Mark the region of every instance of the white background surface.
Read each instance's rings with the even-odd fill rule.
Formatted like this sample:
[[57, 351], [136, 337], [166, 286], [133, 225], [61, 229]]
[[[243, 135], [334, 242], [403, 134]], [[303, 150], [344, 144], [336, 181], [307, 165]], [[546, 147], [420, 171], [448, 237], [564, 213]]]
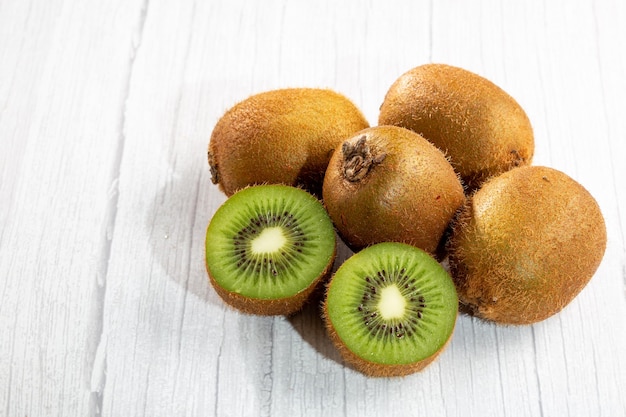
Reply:
[[[46, 0], [0, 0], [0, 416], [394, 416], [626, 416], [626, 262], [625, 247], [626, 193], [626, 4], [622, 1], [358, 1]], [[430, 61], [461, 66], [487, 77], [510, 93], [526, 109], [536, 132], [536, 164], [559, 168], [583, 184], [598, 199], [608, 226], [608, 248], [598, 272], [581, 294], [561, 314], [530, 327], [498, 327], [461, 315], [451, 343], [437, 361], [421, 373], [400, 379], [369, 379], [345, 367], [328, 340], [314, 307], [290, 319], [245, 316], [225, 307], [207, 282], [203, 261], [204, 230], [212, 214], [225, 198], [210, 182], [205, 150], [213, 126], [226, 109], [251, 94], [280, 87], [330, 87], [350, 97], [374, 126], [387, 87], [404, 71]]]

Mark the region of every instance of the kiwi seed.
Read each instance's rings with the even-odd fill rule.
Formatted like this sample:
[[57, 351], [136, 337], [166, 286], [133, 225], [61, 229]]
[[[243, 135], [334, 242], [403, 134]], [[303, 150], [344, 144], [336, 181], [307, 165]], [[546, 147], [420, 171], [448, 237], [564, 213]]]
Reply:
[[334, 228], [323, 206], [314, 196], [299, 188], [283, 185], [260, 185], [244, 188], [233, 195], [217, 210], [208, 226], [206, 236], [206, 265], [210, 280], [217, 293], [229, 304], [247, 313], [267, 315], [291, 314], [301, 308], [320, 281], [327, 276], [333, 264], [336, 248], [336, 242]]
[[456, 322], [458, 303], [455, 287], [449, 275], [437, 261], [421, 249], [403, 243], [383, 242], [366, 248], [352, 256], [341, 265], [329, 283], [323, 308], [326, 327], [331, 338], [346, 361], [362, 373], [372, 376], [401, 376], [419, 371], [434, 360], [450, 339]]

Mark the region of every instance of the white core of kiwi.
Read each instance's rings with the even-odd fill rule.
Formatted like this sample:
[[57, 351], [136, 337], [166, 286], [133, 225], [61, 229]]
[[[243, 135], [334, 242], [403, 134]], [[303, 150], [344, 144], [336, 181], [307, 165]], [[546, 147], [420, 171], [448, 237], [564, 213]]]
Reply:
[[381, 290], [380, 300], [377, 307], [383, 319], [392, 319], [396, 318], [401, 319], [404, 315], [407, 302], [405, 296], [403, 296], [398, 286], [394, 284], [386, 287]]
[[264, 254], [277, 253], [280, 249], [284, 247], [287, 242], [287, 240], [281, 227], [265, 227], [259, 235], [251, 241], [251, 250], [253, 254]]

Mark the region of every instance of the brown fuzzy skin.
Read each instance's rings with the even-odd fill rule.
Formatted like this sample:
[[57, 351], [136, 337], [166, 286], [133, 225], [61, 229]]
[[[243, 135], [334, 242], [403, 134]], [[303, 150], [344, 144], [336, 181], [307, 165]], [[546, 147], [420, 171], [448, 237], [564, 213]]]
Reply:
[[452, 235], [448, 243], [450, 270], [456, 285], [460, 300], [476, 316], [499, 323], [514, 324], [529, 324], [541, 321], [557, 313], [573, 300], [594, 275], [604, 255], [607, 240], [605, 223], [598, 204], [588, 191], [566, 174], [551, 168], [536, 166], [528, 166], [514, 169], [490, 180], [469, 199], [455, 222]]
[[530, 121], [521, 106], [507, 93], [490, 81], [476, 74], [460, 68], [442, 64], [427, 64], [412, 69], [400, 76], [389, 89], [380, 109], [379, 124], [396, 125], [410, 129], [420, 134], [444, 151], [450, 158], [452, 164], [470, 190], [478, 188], [486, 179], [515, 167], [530, 164], [534, 153], [534, 137]]
[[354, 133], [369, 126], [361, 111], [344, 96], [330, 90], [307, 88], [291, 88], [270, 91], [254, 95], [239, 103], [226, 112], [216, 125], [212, 133], [208, 150], [208, 159], [213, 180], [227, 196], [248, 185], [267, 183], [278, 183], [301, 186], [319, 196], [324, 173], [331, 155], [338, 144]]
[[451, 332], [450, 336], [446, 342], [439, 350], [429, 357], [415, 363], [399, 365], [395, 365], [381, 364], [369, 361], [355, 354], [349, 349], [348, 349], [335, 330], [333, 325], [328, 317], [326, 301], [324, 302], [322, 316], [324, 320], [326, 330], [332, 342], [348, 365], [360, 372], [368, 376], [377, 377], [397, 377], [406, 376], [418, 372], [422, 370], [434, 361], [447, 346], [451, 339], [454, 332]]
[[327, 280], [330, 275], [336, 255], [336, 242], [334, 251], [329, 263], [317, 279], [312, 282], [309, 286], [293, 296], [288, 298], [278, 299], [258, 299], [246, 297], [238, 293], [229, 291], [220, 286], [215, 280], [212, 275], [209, 266], [205, 263], [210, 282], [217, 293], [224, 301], [227, 304], [242, 312], [249, 314], [269, 316], [280, 315], [290, 315], [300, 311], [315, 291], [318, 288]]
[[[379, 126], [360, 131], [336, 150], [329, 164], [323, 186], [323, 201], [342, 239], [355, 251], [374, 243], [390, 241], [406, 243], [416, 246], [434, 255], [438, 244], [455, 212], [465, 202], [464, 190], [457, 175], [441, 151], [429, 142], [414, 132], [396, 126]], [[370, 156], [350, 158], [348, 150], [355, 147], [362, 137]], [[369, 159], [370, 166], [359, 171], [353, 171], [355, 178], [349, 179], [346, 169], [351, 163], [365, 161], [359, 168], [363, 168]]]

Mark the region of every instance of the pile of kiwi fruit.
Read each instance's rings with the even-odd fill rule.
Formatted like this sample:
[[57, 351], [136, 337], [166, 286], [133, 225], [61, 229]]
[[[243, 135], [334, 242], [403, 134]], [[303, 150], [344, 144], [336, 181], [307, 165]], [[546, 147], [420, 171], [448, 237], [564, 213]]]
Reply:
[[[601, 210], [592, 195], [574, 179], [554, 168], [532, 165], [535, 144], [532, 126], [525, 111], [510, 95], [486, 78], [459, 67], [435, 63], [418, 66], [401, 75], [390, 87], [382, 102], [377, 126], [371, 126], [358, 108], [350, 99], [330, 89], [288, 88], [258, 93], [236, 104], [219, 119], [209, 140], [208, 161], [212, 180], [228, 198], [212, 217], [206, 231], [205, 260], [210, 283], [225, 303], [245, 313], [263, 315], [293, 315], [308, 302], [316, 302], [329, 337], [347, 365], [369, 376], [388, 377], [410, 375], [431, 363], [450, 342], [459, 312], [498, 325], [528, 325], [547, 319], [567, 306], [594, 276], [606, 249], [606, 228]], [[339, 264], [335, 261], [339, 241], [351, 249], [351, 255]]]

